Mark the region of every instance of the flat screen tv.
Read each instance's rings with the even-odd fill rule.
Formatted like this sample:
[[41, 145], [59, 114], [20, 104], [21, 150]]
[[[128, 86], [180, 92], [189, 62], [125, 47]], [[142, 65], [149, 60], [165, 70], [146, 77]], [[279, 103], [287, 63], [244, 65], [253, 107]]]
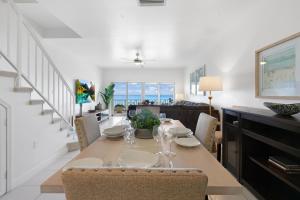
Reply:
[[76, 103], [79, 104], [89, 103], [95, 101], [95, 85], [92, 81], [80, 80], [76, 80], [76, 84], [75, 82], [76, 88]]

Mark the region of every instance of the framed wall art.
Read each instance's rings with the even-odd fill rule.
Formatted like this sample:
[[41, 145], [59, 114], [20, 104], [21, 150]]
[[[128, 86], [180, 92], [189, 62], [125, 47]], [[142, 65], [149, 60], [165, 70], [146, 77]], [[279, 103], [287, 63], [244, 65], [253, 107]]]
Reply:
[[255, 74], [256, 84], [256, 97], [261, 98], [288, 99], [300, 99], [300, 32], [289, 37], [256, 51], [256, 70]]
[[201, 95], [205, 96], [206, 94], [206, 92], [203, 92], [199, 91], [199, 84], [200, 78], [205, 76], [206, 74], [206, 68], [204, 64], [203, 66], [197, 69], [191, 73], [190, 74], [190, 95], [197, 96]]

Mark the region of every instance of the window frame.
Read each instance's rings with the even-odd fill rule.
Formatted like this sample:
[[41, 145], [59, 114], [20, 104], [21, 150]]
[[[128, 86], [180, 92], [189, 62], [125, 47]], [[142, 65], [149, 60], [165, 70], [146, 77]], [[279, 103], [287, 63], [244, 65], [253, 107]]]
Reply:
[[[129, 106], [128, 101], [128, 95], [129, 97], [128, 89], [129, 87], [127, 86], [131, 83], [140, 83], [141, 85], [141, 101], [142, 103], [145, 99], [145, 84], [157, 84], [158, 86], [158, 104], [161, 104], [161, 94], [160, 90], [161, 84], [170, 84], [174, 86], [174, 90], [172, 96], [174, 101], [175, 101], [176, 95], [176, 83], [174, 82], [142, 82], [124, 81], [116, 81], [112, 83], [125, 83], [126, 85], [126, 103], [125, 107], [127, 108]], [[115, 105], [114, 100], [114, 96], [113, 99], [113, 108]]]

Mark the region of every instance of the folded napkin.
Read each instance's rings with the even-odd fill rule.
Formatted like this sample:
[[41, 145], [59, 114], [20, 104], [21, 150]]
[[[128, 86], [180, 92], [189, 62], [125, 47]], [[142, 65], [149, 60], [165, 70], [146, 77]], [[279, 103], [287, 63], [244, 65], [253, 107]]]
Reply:
[[193, 132], [189, 129], [184, 127], [173, 127], [175, 128], [171, 128], [168, 130], [169, 134], [173, 134], [171, 135], [178, 137], [183, 137], [188, 135], [192, 133]]

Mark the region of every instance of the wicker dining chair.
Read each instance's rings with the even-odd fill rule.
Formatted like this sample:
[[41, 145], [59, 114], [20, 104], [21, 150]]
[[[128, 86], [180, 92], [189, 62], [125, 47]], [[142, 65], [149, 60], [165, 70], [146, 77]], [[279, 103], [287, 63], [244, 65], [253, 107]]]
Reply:
[[80, 145], [80, 149], [81, 151], [91, 144], [92, 143], [101, 136], [100, 133], [100, 129], [99, 124], [97, 120], [95, 115], [89, 115], [85, 116], [78, 118], [75, 119], [76, 132], [78, 137], [78, 140]]
[[196, 128], [195, 135], [196, 137], [206, 149], [212, 153], [215, 153], [216, 149], [215, 142], [215, 133], [218, 121], [217, 119], [205, 113], [201, 113], [199, 116]]
[[106, 169], [70, 169], [62, 173], [62, 179], [67, 200], [204, 200], [205, 197], [208, 179], [206, 175], [199, 170], [195, 169], [186, 170], [166, 169], [124, 169], [116, 168]]

